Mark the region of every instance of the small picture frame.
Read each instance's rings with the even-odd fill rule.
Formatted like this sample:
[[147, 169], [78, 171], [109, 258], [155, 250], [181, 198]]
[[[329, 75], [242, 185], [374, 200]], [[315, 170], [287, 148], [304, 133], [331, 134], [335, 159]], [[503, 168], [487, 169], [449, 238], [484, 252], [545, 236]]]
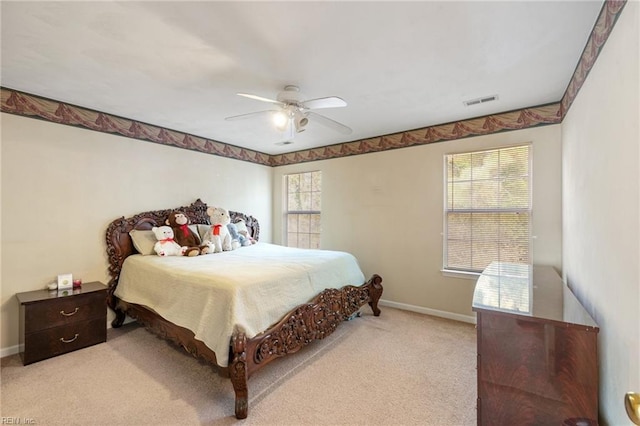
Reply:
[[59, 290], [72, 289], [73, 287], [73, 281], [72, 274], [60, 274], [62, 275], [58, 275], [58, 284], [57, 289]]

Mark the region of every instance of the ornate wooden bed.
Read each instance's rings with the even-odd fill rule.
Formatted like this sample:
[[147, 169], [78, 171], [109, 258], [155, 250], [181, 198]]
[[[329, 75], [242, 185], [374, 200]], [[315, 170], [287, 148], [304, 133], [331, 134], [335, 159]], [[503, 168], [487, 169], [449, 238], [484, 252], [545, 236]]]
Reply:
[[[246, 418], [248, 413], [248, 377], [274, 359], [295, 352], [315, 340], [322, 339], [332, 333], [341, 322], [351, 317], [365, 304], [369, 304], [375, 316], [380, 316], [380, 311], [377, 305], [383, 291], [382, 278], [376, 274], [360, 286], [346, 286], [339, 289], [326, 289], [306, 303], [301, 304], [289, 312], [278, 322], [253, 338], [249, 338], [242, 332], [235, 332], [230, 338], [228, 367], [219, 366], [215, 352], [195, 337], [194, 333], [188, 329], [174, 324], [144, 306], [126, 302], [116, 297], [115, 292], [124, 261], [130, 255], [137, 253], [129, 234], [132, 229], [148, 230], [155, 226], [161, 226], [172, 211], [181, 210], [188, 216], [193, 224], [210, 224], [206, 204], [199, 199], [189, 206], [140, 213], [129, 218], [122, 217], [113, 221], [107, 228], [106, 239], [110, 276], [107, 304], [116, 314], [112, 327], [121, 327], [127, 314], [142, 324], [149, 330], [181, 346], [195, 357], [203, 359], [215, 366], [220, 374], [231, 379], [235, 394], [235, 414], [238, 419]], [[254, 239], [259, 240], [259, 222], [253, 217], [237, 212], [230, 211], [232, 222], [244, 220]]]

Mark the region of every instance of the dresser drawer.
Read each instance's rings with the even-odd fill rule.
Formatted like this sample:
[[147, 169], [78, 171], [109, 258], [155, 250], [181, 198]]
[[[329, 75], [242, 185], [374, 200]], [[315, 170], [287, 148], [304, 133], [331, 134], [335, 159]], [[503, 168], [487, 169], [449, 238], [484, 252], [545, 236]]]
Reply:
[[106, 341], [106, 315], [103, 314], [102, 317], [46, 329], [41, 331], [28, 334], [25, 337], [23, 359], [25, 365], [65, 353]]
[[106, 291], [99, 291], [90, 293], [60, 298], [56, 298], [26, 305], [24, 314], [25, 316], [25, 328], [24, 332], [27, 334], [51, 328], [84, 321], [94, 318], [106, 317]]

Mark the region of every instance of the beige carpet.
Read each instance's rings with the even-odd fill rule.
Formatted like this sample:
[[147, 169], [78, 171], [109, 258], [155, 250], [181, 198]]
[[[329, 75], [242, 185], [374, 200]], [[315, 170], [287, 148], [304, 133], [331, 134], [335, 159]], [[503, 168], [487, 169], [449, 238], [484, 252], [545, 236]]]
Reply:
[[380, 317], [373, 317], [366, 306], [362, 317], [342, 324], [332, 336], [309, 346], [296, 354], [275, 361], [249, 379], [250, 402], [248, 419], [240, 421], [233, 416], [234, 396], [231, 383], [218, 375], [212, 368], [135, 324], [109, 330], [108, 342], [24, 367], [18, 355], [2, 358], [1, 373], [0, 415], [4, 418], [17, 418], [24, 424], [31, 420], [39, 425], [228, 425], [476, 425], [476, 361], [475, 330], [472, 325], [384, 307]]

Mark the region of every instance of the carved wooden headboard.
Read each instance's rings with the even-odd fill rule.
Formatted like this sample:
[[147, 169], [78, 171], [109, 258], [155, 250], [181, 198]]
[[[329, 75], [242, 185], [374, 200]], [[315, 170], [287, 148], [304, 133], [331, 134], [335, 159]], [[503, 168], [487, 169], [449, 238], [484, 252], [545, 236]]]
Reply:
[[[207, 204], [198, 199], [192, 205], [169, 209], [143, 212], [128, 218], [122, 217], [111, 222], [108, 227], [106, 233], [107, 254], [109, 263], [109, 273], [112, 277], [109, 283], [109, 288], [116, 285], [124, 261], [129, 255], [137, 253], [130, 236], [129, 232], [134, 229], [141, 230], [149, 230], [153, 227], [163, 225], [171, 212], [179, 210], [188, 216], [192, 224], [204, 224], [211, 225], [207, 213]], [[251, 235], [255, 240], [259, 240], [259, 224], [256, 218], [239, 212], [229, 211], [231, 222], [234, 223], [240, 220], [244, 220]]]

